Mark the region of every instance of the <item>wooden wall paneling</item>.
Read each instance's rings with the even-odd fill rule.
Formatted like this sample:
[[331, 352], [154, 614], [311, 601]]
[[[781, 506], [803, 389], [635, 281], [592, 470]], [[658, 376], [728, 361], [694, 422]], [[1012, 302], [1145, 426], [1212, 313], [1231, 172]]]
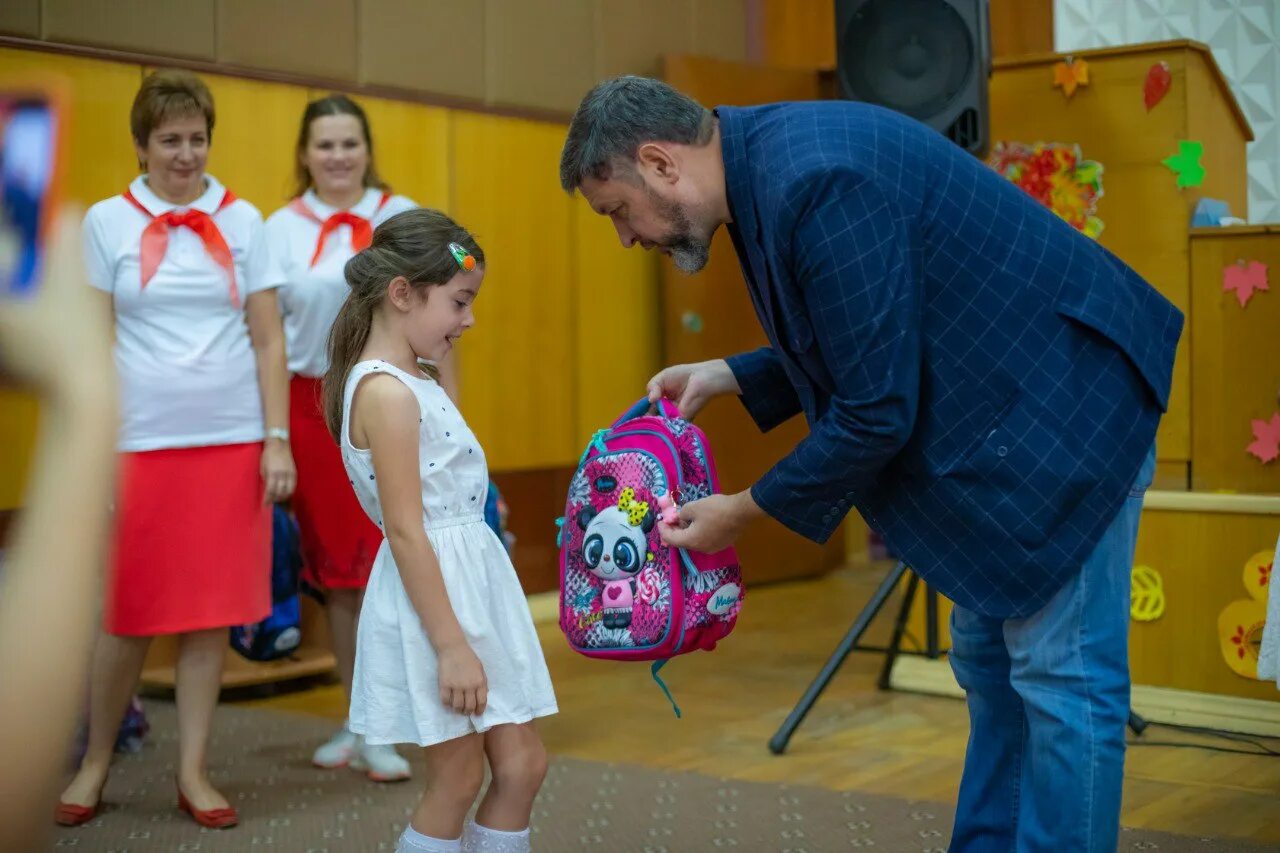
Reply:
[[[438, 209], [453, 215], [452, 126], [454, 111], [425, 105], [379, 98], [359, 97], [358, 101], [365, 110], [370, 122], [379, 174], [391, 185], [393, 191], [411, 198], [420, 206]], [[451, 354], [439, 365], [441, 384], [456, 402], [461, 398], [457, 359]]]
[[610, 220], [595, 213], [580, 195], [576, 195], [573, 211], [576, 294], [574, 314], [577, 353], [575, 376], [577, 407], [575, 442], [582, 448], [596, 430], [609, 426], [618, 415], [645, 395], [647, 382], [662, 366], [661, 281], [656, 257], [638, 248], [623, 250]]
[[778, 67], [812, 69], [836, 67], [835, 0], [762, 0], [758, 5], [762, 32], [765, 64]]
[[42, 22], [43, 37], [49, 41], [93, 45], [158, 55], [207, 60], [215, 59], [215, 0], [113, 0], [107, 3], [96, 0], [44, 0]]
[[168, 57], [206, 73], [240, 73], [307, 86], [333, 81], [434, 98], [435, 103], [453, 107], [463, 102], [481, 111], [565, 121], [587, 89], [601, 77], [626, 71], [655, 75], [663, 52], [688, 52], [736, 61], [745, 59], [750, 0], [656, 0], [645, 5], [608, 0], [430, 0], [316, 0], [303, 4], [280, 0], [152, 0], [7, 0], [0, 7], [0, 37], [44, 41], [54, 50], [117, 56], [140, 64]]
[[1000, 57], [1049, 52], [1054, 50], [1054, 0], [989, 0], [989, 15], [993, 56]]
[[[746, 48], [748, 3], [744, 0], [689, 0], [693, 13], [694, 52], [701, 56], [743, 63], [747, 59]], [[674, 44], [659, 49], [658, 53], [675, 53], [679, 50]]]
[[355, 0], [310, 0], [304, 5], [285, 0], [217, 0], [217, 60], [233, 65], [318, 76], [327, 79], [354, 81], [356, 77], [357, 21]]
[[458, 346], [462, 410], [485, 449], [491, 471], [554, 467], [575, 464], [581, 449], [576, 438], [577, 419], [575, 382], [574, 301], [571, 200], [559, 187], [556, 167], [565, 132], [561, 125], [458, 112], [452, 124], [454, 161], [454, 213], [459, 222], [475, 234], [486, 255], [487, 275], [476, 308], [477, 325]]
[[293, 190], [296, 136], [299, 123], [309, 92], [301, 87], [212, 74], [201, 75], [214, 97], [216, 118], [207, 170], [238, 196], [254, 204], [265, 218], [288, 201]]
[[436, 93], [478, 101], [485, 97], [485, 5], [474, 0], [358, 0], [358, 75], [361, 82]]
[[422, 206], [450, 212], [452, 185], [450, 138], [451, 114], [449, 110], [401, 101], [357, 96], [357, 101], [365, 110], [370, 123], [377, 165], [382, 178], [391, 184], [393, 191], [409, 197]]
[[38, 38], [40, 34], [41, 0], [6, 0], [0, 7], [0, 33], [8, 34], [30, 38]]
[[661, 57], [663, 53], [701, 53], [695, 44], [694, 5], [686, 0], [654, 0], [641, 4], [626, 0], [594, 0], [595, 31], [595, 78], [603, 79], [622, 74], [634, 74], [653, 77], [660, 75]]
[[596, 60], [594, 40], [581, 37], [594, 31], [595, 11], [591, 0], [486, 0], [484, 41], [486, 102], [517, 105], [571, 112], [595, 81]]

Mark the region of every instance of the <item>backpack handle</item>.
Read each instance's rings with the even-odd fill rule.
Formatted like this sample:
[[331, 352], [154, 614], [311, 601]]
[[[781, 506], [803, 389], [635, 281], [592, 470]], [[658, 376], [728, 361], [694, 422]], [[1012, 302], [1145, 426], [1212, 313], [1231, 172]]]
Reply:
[[679, 411], [675, 404], [665, 398], [660, 399], [656, 405], [650, 403], [647, 397], [641, 399], [622, 414], [613, 424], [613, 429], [629, 420], [644, 416], [649, 413], [651, 409], [655, 409], [660, 416], [668, 418], [681, 418]]

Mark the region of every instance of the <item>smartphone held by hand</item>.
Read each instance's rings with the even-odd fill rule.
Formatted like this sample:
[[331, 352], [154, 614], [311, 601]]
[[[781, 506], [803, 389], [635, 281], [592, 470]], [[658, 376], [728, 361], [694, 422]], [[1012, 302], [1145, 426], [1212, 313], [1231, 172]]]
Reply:
[[64, 118], [62, 89], [55, 80], [11, 79], [0, 78], [0, 299], [32, 298], [42, 282], [51, 229], [58, 206], [60, 152]]

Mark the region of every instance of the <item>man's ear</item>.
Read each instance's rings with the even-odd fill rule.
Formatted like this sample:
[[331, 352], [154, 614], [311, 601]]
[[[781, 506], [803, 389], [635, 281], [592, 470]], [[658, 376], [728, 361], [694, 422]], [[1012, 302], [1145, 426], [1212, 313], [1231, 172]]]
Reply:
[[666, 145], [656, 142], [649, 142], [641, 145], [637, 151], [637, 161], [638, 167], [642, 173], [650, 173], [658, 182], [673, 183], [679, 176], [679, 165], [672, 150]]

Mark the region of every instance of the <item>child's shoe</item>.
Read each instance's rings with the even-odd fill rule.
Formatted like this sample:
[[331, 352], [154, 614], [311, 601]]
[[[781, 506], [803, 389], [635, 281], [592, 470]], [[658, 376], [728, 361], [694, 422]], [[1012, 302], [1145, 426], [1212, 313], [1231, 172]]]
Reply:
[[395, 782], [407, 780], [411, 775], [410, 763], [397, 752], [393, 745], [368, 745], [361, 739], [355, 754], [351, 760], [350, 767], [354, 770], [363, 771], [371, 780], [381, 782]]
[[333, 769], [347, 766], [355, 757], [360, 745], [359, 736], [351, 732], [344, 723], [344, 727], [328, 741], [317, 748], [313, 755], [312, 762], [314, 766], [325, 769]]

